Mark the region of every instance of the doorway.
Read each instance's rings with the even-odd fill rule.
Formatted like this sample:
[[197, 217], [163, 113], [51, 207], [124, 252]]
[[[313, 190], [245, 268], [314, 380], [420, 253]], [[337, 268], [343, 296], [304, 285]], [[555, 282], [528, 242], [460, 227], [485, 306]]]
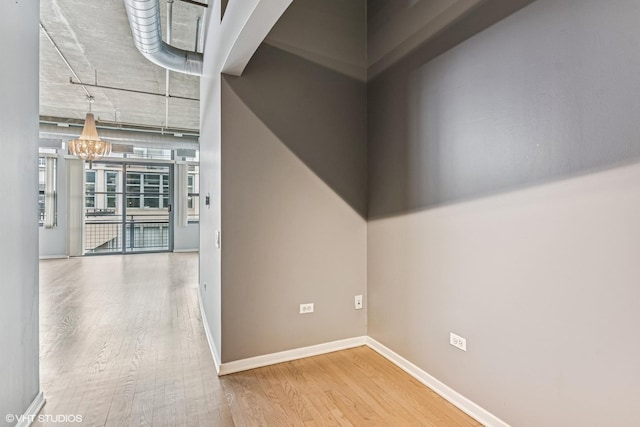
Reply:
[[166, 252], [173, 250], [173, 164], [121, 161], [101, 161], [93, 163], [92, 168], [87, 164], [85, 168], [84, 219], [84, 251], [85, 255]]

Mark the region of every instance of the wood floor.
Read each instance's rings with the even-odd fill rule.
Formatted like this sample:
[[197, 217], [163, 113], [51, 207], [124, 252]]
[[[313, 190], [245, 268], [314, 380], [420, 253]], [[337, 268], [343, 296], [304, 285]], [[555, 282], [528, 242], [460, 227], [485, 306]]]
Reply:
[[[87, 426], [360, 426], [403, 426], [477, 426], [477, 423], [370, 349], [362, 347], [221, 377], [216, 376], [204, 333], [197, 298], [197, 254], [144, 254], [124, 256], [102, 256], [40, 262], [41, 310], [41, 383], [47, 402], [40, 414], [58, 422], [34, 422], [34, 426], [82, 425]], [[82, 424], [61, 423], [61, 416], [82, 415]]]
[[366, 346], [352, 349], [266, 367], [226, 376], [221, 379], [231, 410], [233, 419], [237, 425], [248, 426], [450, 426], [477, 426], [481, 425]]

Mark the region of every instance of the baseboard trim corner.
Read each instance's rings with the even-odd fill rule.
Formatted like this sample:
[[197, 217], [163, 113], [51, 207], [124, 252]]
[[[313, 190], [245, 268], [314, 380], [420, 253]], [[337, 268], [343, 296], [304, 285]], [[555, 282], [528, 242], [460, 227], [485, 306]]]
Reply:
[[471, 417], [488, 427], [511, 427], [507, 423], [475, 403], [454, 390], [395, 352], [371, 337], [366, 337], [366, 345], [381, 355], [435, 392]]
[[320, 344], [274, 353], [234, 361], [221, 364], [219, 374], [220, 376], [281, 363], [333, 352], [366, 345], [367, 340], [367, 336], [361, 336]]
[[198, 284], [198, 299], [200, 310], [202, 320], [205, 334], [216, 371], [217, 375], [220, 375], [221, 363], [217, 355], [218, 354], [216, 348], [209, 326], [202, 300], [201, 288]]
[[45, 400], [44, 395], [41, 390], [36, 396], [21, 418], [17, 421], [16, 427], [27, 427], [31, 425], [36, 419], [39, 412], [45, 404]]

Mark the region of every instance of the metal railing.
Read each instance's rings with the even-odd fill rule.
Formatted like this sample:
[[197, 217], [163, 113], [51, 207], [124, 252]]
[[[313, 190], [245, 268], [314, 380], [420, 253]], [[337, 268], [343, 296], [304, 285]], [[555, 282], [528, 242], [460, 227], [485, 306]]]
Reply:
[[121, 218], [115, 219], [116, 215], [95, 216], [93, 220], [85, 219], [85, 253], [89, 254], [102, 253], [131, 252], [160, 251], [169, 249], [169, 223], [167, 215], [144, 214], [146, 215], [128, 215], [124, 224]]

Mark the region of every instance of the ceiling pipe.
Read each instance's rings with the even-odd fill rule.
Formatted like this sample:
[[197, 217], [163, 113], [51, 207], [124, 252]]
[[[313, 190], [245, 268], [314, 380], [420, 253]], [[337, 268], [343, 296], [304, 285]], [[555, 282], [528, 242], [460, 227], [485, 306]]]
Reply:
[[71, 77], [69, 83], [73, 85], [80, 85], [84, 87], [90, 87], [103, 89], [120, 91], [139, 94], [157, 96], [190, 101], [199, 101], [199, 98], [195, 98], [175, 95], [164, 93], [152, 92], [139, 90], [120, 87], [86, 83], [78, 82], [74, 81]]
[[202, 76], [203, 60], [203, 55], [199, 53], [176, 48], [162, 41], [159, 0], [124, 0], [127, 13], [136, 48], [150, 61], [166, 69], [191, 75]]
[[[102, 128], [99, 130], [100, 138], [111, 143], [115, 143], [142, 147], [171, 148], [198, 149], [199, 145], [199, 140], [195, 137], [185, 136], [179, 137], [174, 135], [164, 134], [165, 135]], [[78, 138], [83, 128], [77, 126], [61, 127], [54, 124], [40, 123], [39, 128], [39, 133], [40, 139], [49, 140], [66, 140]]]

